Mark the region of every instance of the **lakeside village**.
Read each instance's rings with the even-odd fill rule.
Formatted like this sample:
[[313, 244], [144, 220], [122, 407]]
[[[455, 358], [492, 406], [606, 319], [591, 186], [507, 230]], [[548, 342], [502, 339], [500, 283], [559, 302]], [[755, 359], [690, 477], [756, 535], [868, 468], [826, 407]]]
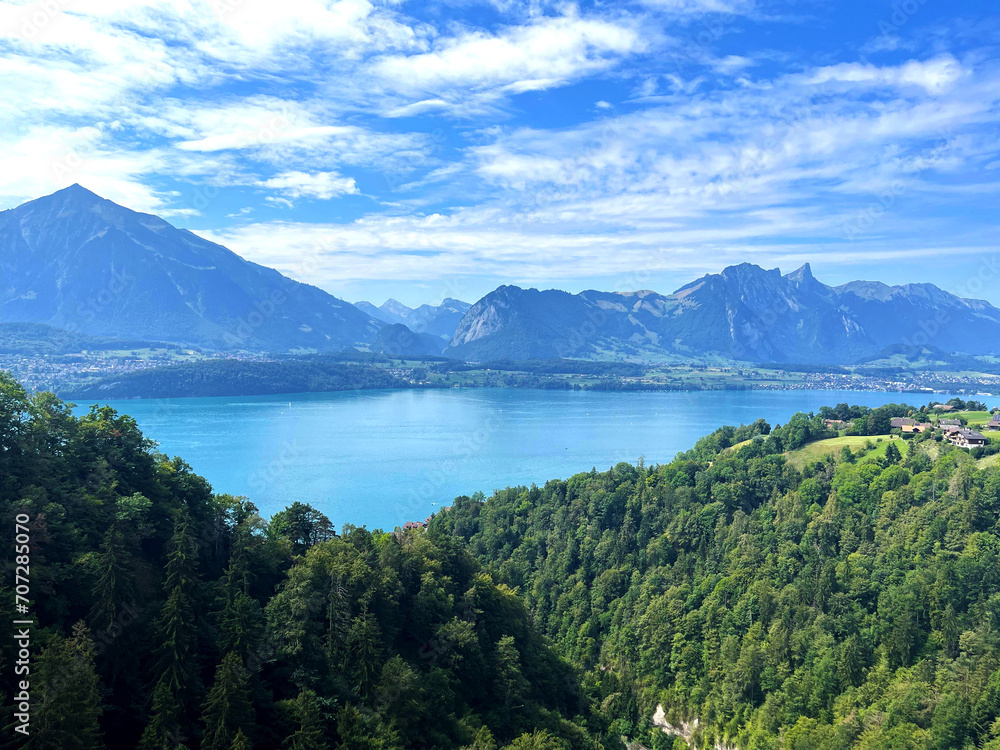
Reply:
[[[946, 415], [957, 411], [957, 407], [949, 404], [931, 404], [928, 413], [913, 417], [894, 417], [890, 422], [892, 433], [902, 435], [930, 435], [939, 440], [944, 440], [957, 447], [970, 450], [988, 445], [991, 441], [981, 430], [989, 432], [1000, 432], [1000, 409], [994, 409], [987, 417], [983, 417], [981, 412], [962, 414], [958, 413], [953, 417], [935, 415]], [[837, 419], [827, 419], [823, 421], [827, 427], [838, 431], [847, 429], [849, 425], [846, 421]], [[977, 420], [974, 414], [979, 414], [981, 418]]]
[[[564, 374], [547, 367], [540, 373], [531, 362], [510, 363], [498, 368], [495, 363], [464, 363], [432, 357], [395, 358], [374, 356], [371, 361], [343, 359], [341, 363], [376, 366], [412, 387], [516, 387], [642, 390], [702, 390], [733, 389], [773, 390], [851, 390], [911, 392], [927, 395], [947, 393], [965, 395], [1000, 393], [1000, 373], [993, 373], [985, 362], [982, 370], [928, 371], [869, 370], [866, 365], [826, 372], [821, 368], [786, 369], [783, 365], [676, 363], [630, 363], [643, 371], [632, 374], [587, 373], [572, 365]], [[19, 353], [0, 350], [0, 370], [7, 371], [31, 390], [61, 393], [145, 370], [182, 365], [198, 365], [227, 360], [246, 365], [264, 362], [284, 363], [289, 358], [250, 352], [208, 352], [170, 344], [145, 349], [121, 351], [83, 351], [75, 354]]]

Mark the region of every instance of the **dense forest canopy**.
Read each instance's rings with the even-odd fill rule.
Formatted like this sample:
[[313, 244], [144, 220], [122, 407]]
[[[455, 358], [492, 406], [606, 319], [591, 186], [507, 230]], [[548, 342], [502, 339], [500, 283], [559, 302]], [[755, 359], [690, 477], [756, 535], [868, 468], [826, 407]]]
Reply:
[[[615, 737], [603, 742], [610, 722], [577, 673], [539, 634], [523, 601], [508, 587], [496, 584], [455, 538], [350, 528], [332, 537], [328, 518], [300, 502], [265, 522], [247, 499], [217, 494], [182, 461], [159, 454], [131, 418], [97, 406], [78, 419], [52, 394], [27, 394], [14, 380], [0, 375], [0, 485], [5, 541], [12, 548], [15, 515], [30, 515], [32, 613], [35, 619], [30, 748], [141, 748], [145, 750], [271, 748], [362, 750], [366, 748], [618, 748]], [[8, 637], [0, 648], [4, 742], [19, 746], [12, 731], [14, 645]], [[9, 623], [13, 615], [13, 559], [7, 556], [0, 594]]]
[[911, 437], [905, 459], [893, 443], [876, 458], [848, 450], [795, 470], [783, 453], [830, 434], [823, 421], [838, 411], [860, 435], [887, 432], [891, 417], [916, 411], [901, 404], [872, 409], [842, 405], [813, 416], [800, 414], [773, 431], [764, 423], [718, 430], [665, 466], [619, 464], [608, 472], [591, 472], [538, 487], [506, 489], [487, 500], [462, 498], [431, 522], [431, 535], [450, 534], [462, 539], [497, 579], [520, 590], [544, 634], [573, 662], [592, 673], [610, 669], [629, 680], [641, 698], [638, 726], [619, 716], [621, 733], [647, 738], [653, 748], [682, 742], [648, 729], [648, 717], [661, 705], [666, 720], [698, 746], [758, 750], [959, 750], [1000, 749], [1000, 467], [980, 467], [974, 455], [927, 435]]
[[[97, 406], [78, 419], [52, 394], [28, 394], [12, 379], [0, 375], [0, 499], [7, 545], [18, 513], [30, 516], [32, 613], [34, 617], [30, 748], [204, 748], [559, 750], [646, 748], [937, 750], [1000, 750], [1000, 471], [985, 450], [966, 452], [928, 434], [845, 451], [796, 467], [786, 455], [835, 434], [825, 420], [843, 419], [847, 435], [885, 435], [893, 417], [919, 412], [901, 403], [872, 409], [839, 405], [773, 427], [764, 421], [719, 429], [665, 465], [625, 464], [531, 487], [508, 488], [489, 498], [461, 497], [422, 530], [386, 532], [346, 526], [338, 536], [323, 512], [297, 500], [266, 521], [249, 500], [216, 493], [181, 460], [160, 454], [131, 418]], [[14, 643], [0, 645], [4, 741], [12, 746]], [[0, 597], [13, 620], [12, 563], [7, 562]]]

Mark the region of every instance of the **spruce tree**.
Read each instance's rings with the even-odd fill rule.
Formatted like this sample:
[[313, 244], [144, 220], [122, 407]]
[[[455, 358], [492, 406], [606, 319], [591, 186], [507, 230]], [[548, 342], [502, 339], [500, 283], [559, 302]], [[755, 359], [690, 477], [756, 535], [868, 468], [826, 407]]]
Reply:
[[197, 581], [196, 575], [197, 567], [196, 546], [189, 534], [189, 520], [186, 513], [182, 513], [175, 520], [173, 533], [169, 543], [164, 587], [167, 597], [156, 623], [157, 641], [159, 645], [156, 672], [159, 682], [164, 682], [172, 695], [178, 699], [183, 710], [198, 688], [197, 671], [197, 624], [195, 613], [194, 591]]
[[190, 598], [180, 587], [176, 587], [170, 593], [162, 609], [157, 624], [159, 647], [159, 656], [157, 667], [161, 682], [165, 682], [172, 693], [185, 701], [184, 697], [192, 692], [196, 678], [196, 637], [194, 621], [194, 609]]
[[187, 746], [183, 744], [182, 719], [183, 709], [177, 697], [170, 688], [166, 681], [161, 680], [157, 685], [154, 691], [152, 701], [152, 715], [149, 723], [143, 733], [138, 750], [183, 750]]
[[220, 609], [215, 616], [218, 629], [218, 646], [221, 652], [235, 651], [242, 657], [245, 663], [250, 663], [251, 655], [257, 652], [264, 632], [264, 618], [263, 611], [259, 603], [249, 595], [249, 582], [250, 578], [244, 534], [238, 531], [235, 536], [229, 564], [220, 583], [222, 588]]
[[99, 722], [103, 711], [100, 683], [94, 661], [94, 645], [84, 622], [78, 622], [68, 640], [57, 635], [38, 658], [32, 716], [32, 732], [25, 746], [31, 750], [99, 750], [104, 744]]
[[94, 559], [96, 572], [96, 579], [93, 590], [94, 602], [90, 614], [90, 621], [95, 629], [109, 631], [113, 628], [124, 606], [131, 596], [133, 589], [129, 555], [125, 547], [121, 532], [113, 525], [108, 528], [103, 537], [100, 549]]
[[239, 729], [236, 734], [230, 747], [230, 750], [251, 750], [252, 746], [251, 742], [242, 729]]
[[250, 677], [237, 653], [228, 652], [217, 669], [214, 683], [205, 701], [203, 720], [205, 727], [201, 750], [230, 750], [239, 733], [249, 736], [251, 726], [253, 719], [253, 709], [250, 697], [249, 681]]
[[325, 738], [324, 723], [319, 698], [313, 690], [303, 689], [295, 700], [291, 702], [298, 726], [296, 730], [286, 741], [286, 747], [290, 750], [326, 750], [329, 746]]

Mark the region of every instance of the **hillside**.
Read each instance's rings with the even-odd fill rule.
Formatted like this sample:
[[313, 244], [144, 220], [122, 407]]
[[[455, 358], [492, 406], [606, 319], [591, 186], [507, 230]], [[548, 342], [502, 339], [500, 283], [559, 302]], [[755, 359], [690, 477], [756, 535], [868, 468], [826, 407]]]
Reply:
[[445, 341], [437, 336], [425, 333], [416, 333], [404, 324], [396, 323], [389, 323], [379, 330], [369, 347], [370, 351], [374, 353], [383, 353], [390, 356], [411, 355], [439, 355], [445, 347]]
[[[653, 748], [687, 747], [651, 725], [653, 714], [703, 747], [749, 750], [998, 750], [1000, 744], [1000, 632], [997, 627], [1000, 589], [1000, 468], [956, 448], [917, 438], [905, 456], [828, 454], [795, 470], [782, 455], [829, 436], [819, 416], [800, 415], [774, 431], [763, 423], [719, 430], [665, 466], [621, 465], [531, 487], [509, 488], [489, 498], [461, 498], [432, 521], [430, 533], [458, 537], [497, 579], [520, 590], [540, 627], [566, 657], [599, 675], [610, 669], [633, 677], [642, 718], [633, 727], [634, 735]], [[857, 425], [874, 437], [890, 417], [909, 411], [902, 405], [857, 411]]]
[[[516, 592], [495, 583], [455, 540], [350, 527], [337, 537], [324, 514], [298, 501], [266, 522], [248, 499], [217, 494], [180, 459], [159, 454], [128, 417], [97, 406], [79, 419], [50, 394], [28, 396], [15, 382], [0, 373], [0, 500], [8, 549], [12, 549], [16, 517], [29, 538], [32, 635], [30, 740], [17, 746], [37, 750], [72, 749], [213, 750], [291, 748], [296, 750], [483, 749], [622, 750], [596, 692], [543, 640]], [[0, 719], [11, 732], [15, 641], [7, 637], [0, 645]], [[13, 620], [13, 555], [4, 556], [3, 613]]]
[[65, 398], [86, 401], [131, 398], [177, 398], [221, 396], [237, 394], [247, 396], [290, 393], [330, 392], [346, 390], [414, 387], [410, 383], [380, 368], [359, 363], [329, 362], [321, 360], [295, 360], [279, 362], [227, 359], [203, 361], [141, 370], [103, 378], [89, 385], [65, 388]]
[[[893, 417], [916, 411], [902, 403], [871, 409], [841, 404], [772, 429], [765, 421], [719, 429], [664, 466], [626, 464], [483, 497], [459, 497], [423, 530], [389, 533], [349, 527], [334, 537], [330, 518], [299, 501], [265, 522], [248, 499], [217, 495], [179, 459], [160, 455], [129, 418], [103, 407], [77, 419], [51, 394], [29, 395], [4, 375], [0, 385], [0, 502], [11, 530], [15, 514], [29, 515], [35, 670], [32, 747], [161, 748], [180, 735], [191, 750], [246, 748], [440, 748], [444, 750], [622, 750], [622, 736], [655, 750], [687, 747], [669, 728], [698, 745], [746, 750], [1000, 750], [1000, 471], [994, 446], [969, 453], [923, 435], [909, 438], [906, 452], [856, 444], [794, 467], [785, 458], [832, 438], [823, 419], [849, 419], [849, 432], [876, 441]], [[10, 670], [2, 671], [0, 694], [12, 695]], [[11, 639], [0, 646], [3, 663], [12, 663]], [[0, 718], [10, 725], [10, 701], [3, 700]]]
[[100, 351], [149, 347], [152, 342], [146, 341], [117, 339], [106, 337], [87, 336], [75, 331], [68, 331], [37, 323], [0, 323], [0, 354], [43, 355], [74, 353], [84, 351]]
[[744, 263], [698, 279], [667, 296], [650, 291], [619, 293], [584, 291], [579, 294], [502, 286], [475, 303], [462, 320], [445, 354], [469, 360], [542, 357], [725, 359], [754, 362], [839, 366], [889, 356], [897, 352], [922, 352], [928, 345], [947, 354], [983, 355], [1000, 353], [1000, 311], [984, 301], [958, 298], [930, 284], [887, 285], [876, 282], [853, 282], [833, 288], [816, 280], [808, 264], [789, 275]]
[[179, 229], [158, 217], [131, 211], [76, 185], [0, 213], [0, 322], [39, 323], [92, 336], [172, 342], [223, 350], [257, 350], [283, 352], [298, 349], [334, 350], [371, 341], [381, 323], [347, 303], [315, 287], [294, 281], [273, 270], [244, 260], [226, 248]]

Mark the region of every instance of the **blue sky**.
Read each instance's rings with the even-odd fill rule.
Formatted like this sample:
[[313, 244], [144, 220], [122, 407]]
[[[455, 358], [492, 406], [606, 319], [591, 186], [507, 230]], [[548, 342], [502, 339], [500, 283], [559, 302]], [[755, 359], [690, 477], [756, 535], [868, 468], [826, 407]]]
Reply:
[[765, 0], [646, 0], [612, 3], [565, 3], [458, 0], [437, 3], [298, 0], [129, 1], [0, 3], [0, 133], [0, 206], [9, 207], [75, 182], [132, 208], [156, 213], [255, 260], [352, 301], [393, 297], [412, 305], [453, 297], [473, 301], [501, 283], [568, 289], [673, 289], [702, 274], [743, 260], [789, 271], [807, 261], [827, 284], [865, 277], [893, 283], [930, 281], [958, 294], [1000, 302], [997, 202], [1000, 170], [1000, 16], [989, 2]]

